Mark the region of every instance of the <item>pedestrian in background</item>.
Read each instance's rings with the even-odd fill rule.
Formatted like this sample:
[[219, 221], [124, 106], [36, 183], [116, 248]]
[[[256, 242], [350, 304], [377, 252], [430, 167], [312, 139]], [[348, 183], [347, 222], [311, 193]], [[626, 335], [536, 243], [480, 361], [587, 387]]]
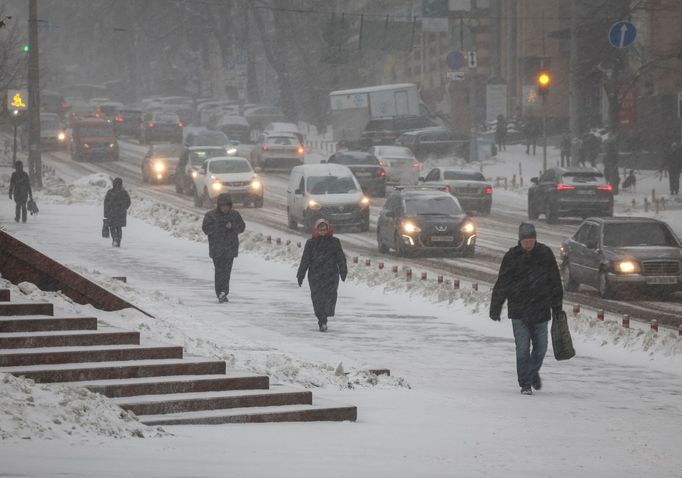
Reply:
[[508, 127], [507, 122], [502, 114], [497, 116], [495, 135], [498, 151], [506, 151], [506, 139]]
[[537, 140], [540, 133], [540, 127], [539, 120], [533, 116], [529, 116], [524, 126], [524, 132], [526, 139], [526, 154], [529, 155], [532, 148], [532, 154], [535, 155], [536, 153]]
[[314, 225], [312, 233], [312, 239], [307, 239], [297, 274], [297, 279], [300, 288], [307, 272], [314, 312], [318, 320], [319, 331], [327, 332], [327, 319], [335, 315], [339, 278], [344, 282], [347, 275], [347, 266], [346, 259], [339, 240], [333, 236], [333, 228], [325, 219], [318, 219]]
[[669, 181], [670, 195], [679, 195], [680, 175], [682, 168], [682, 149], [677, 142], [673, 142], [663, 164], [661, 170], [664, 169], [667, 171]]
[[562, 309], [563, 289], [557, 264], [552, 250], [545, 245], [537, 242], [535, 227], [529, 223], [522, 223], [519, 228], [519, 243], [504, 255], [496, 282], [493, 289], [489, 314], [492, 320], [499, 321], [503, 304], [507, 301], [508, 316], [511, 320], [515, 340], [517, 377], [522, 394], [532, 395], [532, 387], [539, 391], [543, 385], [539, 374], [548, 345], [548, 320], [558, 317]]
[[15, 169], [11, 176], [9, 190], [9, 200], [14, 199], [15, 203], [15, 221], [26, 223], [27, 221], [27, 200], [33, 200], [29, 175], [23, 169], [23, 163], [20, 161], [16, 161], [14, 165]]
[[208, 236], [209, 246], [209, 255], [213, 260], [215, 272], [215, 292], [220, 304], [229, 302], [228, 297], [230, 290], [230, 281], [234, 258], [238, 257], [239, 241], [239, 235], [245, 231], [245, 224], [239, 212], [233, 209], [233, 202], [230, 194], [223, 193], [218, 196], [216, 208], [206, 213], [203, 220], [202, 231]]
[[564, 133], [561, 140], [560, 145], [561, 167], [570, 167], [571, 148], [572, 142], [571, 138], [569, 133]]
[[127, 211], [131, 204], [129, 193], [123, 187], [122, 178], [118, 177], [113, 180], [113, 184], [111, 189], [107, 191], [104, 201], [104, 217], [109, 227], [112, 239], [112, 245], [115, 247], [120, 247], [122, 236], [122, 228], [126, 226], [127, 222]]

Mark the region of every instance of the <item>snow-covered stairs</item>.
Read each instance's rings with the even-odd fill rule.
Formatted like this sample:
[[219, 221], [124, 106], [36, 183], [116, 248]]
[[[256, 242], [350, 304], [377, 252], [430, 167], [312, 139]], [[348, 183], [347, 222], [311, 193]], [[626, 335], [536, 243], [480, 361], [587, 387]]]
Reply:
[[95, 317], [54, 317], [52, 304], [18, 303], [10, 301], [9, 291], [0, 290], [0, 371], [45, 383], [66, 382], [110, 397], [117, 405], [138, 415], [142, 422], [151, 425], [204, 424], [291, 421], [331, 421], [356, 420], [357, 407], [314, 401], [311, 391], [270, 385], [268, 377], [233, 371], [227, 372], [225, 362], [184, 355], [182, 347], [142, 341], [139, 332], [99, 326]]

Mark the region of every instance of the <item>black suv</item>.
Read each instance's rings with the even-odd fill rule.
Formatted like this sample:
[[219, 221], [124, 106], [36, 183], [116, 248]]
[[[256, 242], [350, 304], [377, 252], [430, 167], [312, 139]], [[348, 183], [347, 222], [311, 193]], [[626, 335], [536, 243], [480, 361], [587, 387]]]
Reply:
[[457, 156], [468, 160], [469, 156], [469, 137], [466, 133], [454, 131], [440, 127], [432, 127], [404, 133], [396, 140], [395, 144], [406, 147], [412, 151], [417, 159], [422, 162], [432, 157]]
[[398, 255], [406, 255], [419, 251], [450, 252], [467, 257], [474, 256], [476, 236], [476, 225], [467, 214], [463, 212], [456, 199], [447, 192], [433, 188], [415, 187], [398, 188], [388, 197], [378, 218], [377, 227], [377, 241], [379, 252], [386, 253], [392, 247]]
[[326, 162], [329, 163], [345, 165], [349, 168], [360, 184], [362, 189], [366, 194], [373, 195], [377, 197], [385, 197], [386, 193], [386, 173], [379, 161], [375, 156], [369, 153], [360, 151], [339, 151], [332, 155]]
[[542, 212], [548, 223], [555, 223], [560, 216], [586, 217], [591, 216], [613, 216], [613, 199], [612, 186], [606, 182], [603, 174], [596, 168], [568, 168], [555, 167], [545, 171], [539, 178], [535, 177], [531, 178], [532, 185], [528, 191], [528, 217], [532, 220], [537, 219]]
[[401, 134], [407, 131], [436, 126], [436, 124], [427, 117], [419, 116], [397, 116], [392, 117], [370, 120], [365, 127], [361, 135], [361, 142], [364, 147], [368, 148], [375, 145], [392, 145]]
[[666, 223], [651, 218], [631, 217], [615, 217], [611, 218], [590, 218], [584, 221], [573, 236], [561, 244], [561, 269], [564, 287], [568, 291], [576, 291], [581, 283], [597, 288], [601, 297], [612, 298], [620, 291], [626, 289], [641, 289], [668, 294], [682, 289], [682, 278], [680, 264], [682, 258], [680, 241]]

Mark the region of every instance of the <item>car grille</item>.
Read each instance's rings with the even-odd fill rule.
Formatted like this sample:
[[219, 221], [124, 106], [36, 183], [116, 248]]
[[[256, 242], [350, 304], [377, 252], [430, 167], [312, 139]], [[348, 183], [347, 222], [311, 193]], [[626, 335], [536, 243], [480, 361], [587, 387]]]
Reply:
[[677, 275], [679, 272], [679, 261], [672, 261], [652, 260], [642, 262], [643, 272], [646, 275]]
[[321, 215], [330, 214], [345, 214], [352, 213], [356, 212], [359, 208], [358, 206], [353, 204], [353, 205], [328, 206], [322, 207], [321, 210]]
[[248, 186], [250, 183], [250, 181], [239, 181], [237, 182], [223, 182], [223, 185], [227, 186], [236, 187], [241, 187]]

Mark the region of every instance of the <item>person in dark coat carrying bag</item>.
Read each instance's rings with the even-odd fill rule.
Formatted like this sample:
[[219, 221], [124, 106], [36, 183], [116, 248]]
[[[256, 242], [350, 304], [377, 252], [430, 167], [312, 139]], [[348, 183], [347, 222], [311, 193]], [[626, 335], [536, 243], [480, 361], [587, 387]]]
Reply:
[[106, 194], [104, 201], [104, 217], [111, 233], [112, 243], [113, 247], [120, 247], [122, 236], [122, 228], [126, 226], [127, 222], [127, 211], [131, 204], [129, 193], [123, 187], [122, 178], [118, 177], [113, 180], [112, 188]]
[[563, 290], [559, 271], [554, 254], [550, 248], [536, 241], [535, 227], [529, 223], [522, 223], [519, 228], [519, 244], [508, 251], [503, 258], [498, 277], [493, 289], [489, 315], [492, 320], [499, 321], [503, 303], [507, 301], [508, 316], [512, 321], [516, 350], [516, 361], [518, 381], [522, 394], [532, 395], [531, 387], [540, 390], [542, 383], [539, 373], [548, 345], [548, 320], [559, 317], [562, 310]]
[[15, 161], [15, 172], [12, 173], [10, 181], [9, 194], [9, 198], [15, 200], [15, 221], [19, 223], [20, 219], [23, 223], [27, 222], [27, 200], [33, 200], [29, 175], [23, 169], [23, 163], [20, 161]]
[[230, 279], [234, 258], [238, 257], [239, 241], [238, 235], [244, 232], [245, 224], [239, 212], [232, 208], [233, 202], [230, 194], [222, 193], [217, 197], [217, 207], [205, 214], [202, 226], [203, 232], [208, 236], [209, 246], [209, 255], [213, 260], [215, 271], [215, 292], [219, 302], [224, 303], [229, 302], [228, 297], [230, 290]]
[[329, 223], [322, 218], [315, 222], [312, 234], [312, 239], [307, 239], [297, 274], [298, 283], [301, 287], [307, 272], [314, 312], [318, 320], [319, 329], [322, 333], [327, 331], [327, 323], [328, 317], [333, 317], [335, 313], [339, 280], [345, 281], [347, 274], [347, 265], [345, 256], [339, 239], [333, 237], [333, 229]]

